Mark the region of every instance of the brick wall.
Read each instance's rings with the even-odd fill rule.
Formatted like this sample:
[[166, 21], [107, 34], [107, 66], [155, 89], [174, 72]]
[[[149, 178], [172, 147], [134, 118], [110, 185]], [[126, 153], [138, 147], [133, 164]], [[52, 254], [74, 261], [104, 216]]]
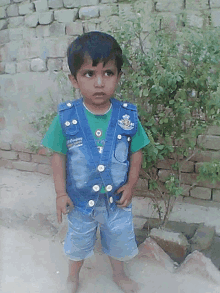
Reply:
[[[0, 133], [1, 137], [0, 146], [0, 166], [21, 170], [51, 174], [50, 159], [43, 150], [40, 154], [35, 154], [29, 151], [24, 142], [27, 135], [34, 135], [34, 131], [29, 122], [36, 109], [36, 98], [43, 97], [48, 100], [52, 96], [54, 100], [59, 101], [63, 98], [68, 100], [68, 91], [62, 92], [57, 82], [56, 76], [62, 71], [66, 76], [69, 72], [66, 59], [66, 49], [76, 36], [86, 31], [96, 30], [109, 31], [109, 20], [113, 26], [117, 26], [124, 12], [130, 18], [133, 13], [127, 1], [109, 0], [39, 0], [35, 1], [13, 0], [0, 0]], [[201, 28], [204, 23], [211, 22], [215, 28], [220, 26], [220, 0], [148, 0], [143, 2], [147, 11], [146, 16], [146, 23], [143, 23], [144, 31], [148, 30], [148, 19], [147, 14], [154, 14], [165, 17], [171, 17], [171, 25], [175, 27], [187, 19], [189, 24], [192, 28], [197, 27]], [[219, 128], [212, 127], [205, 139], [205, 146], [207, 150], [199, 153], [186, 163], [182, 171], [185, 191], [184, 196], [220, 202], [220, 184], [213, 185], [207, 182], [196, 183], [199, 166], [204, 162], [220, 158], [220, 132]], [[169, 162], [159, 162], [157, 171], [162, 183], [169, 170]], [[147, 194], [147, 181], [139, 180], [139, 186], [142, 194]], [[198, 148], [203, 138], [199, 137], [197, 142]], [[158, 26], [163, 25], [158, 18]], [[48, 88], [51, 94], [48, 95]]]

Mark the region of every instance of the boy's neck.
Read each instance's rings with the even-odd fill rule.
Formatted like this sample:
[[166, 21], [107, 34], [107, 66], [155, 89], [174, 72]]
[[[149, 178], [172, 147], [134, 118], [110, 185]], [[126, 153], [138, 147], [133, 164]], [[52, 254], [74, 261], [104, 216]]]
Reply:
[[96, 105], [98, 106], [91, 104], [89, 104], [83, 100], [83, 103], [86, 109], [90, 112], [95, 115], [103, 115], [107, 113], [110, 109], [112, 104], [111, 104], [110, 100], [106, 103], [102, 105]]

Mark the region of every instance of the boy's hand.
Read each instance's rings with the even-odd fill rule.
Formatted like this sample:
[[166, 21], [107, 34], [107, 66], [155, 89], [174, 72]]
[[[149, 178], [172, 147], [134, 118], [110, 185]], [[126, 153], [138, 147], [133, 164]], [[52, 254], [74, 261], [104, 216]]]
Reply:
[[121, 193], [122, 191], [122, 195], [119, 201], [117, 201], [117, 206], [121, 208], [126, 207], [131, 203], [132, 199], [133, 187], [132, 188], [128, 183], [124, 185], [117, 190], [117, 194]]
[[68, 206], [72, 207], [73, 205], [72, 201], [71, 200], [68, 196], [69, 195], [63, 194], [65, 195], [58, 196], [56, 199], [56, 203], [57, 215], [58, 223], [60, 224], [62, 221], [62, 213], [65, 214], [69, 213], [67, 211], [67, 206]]

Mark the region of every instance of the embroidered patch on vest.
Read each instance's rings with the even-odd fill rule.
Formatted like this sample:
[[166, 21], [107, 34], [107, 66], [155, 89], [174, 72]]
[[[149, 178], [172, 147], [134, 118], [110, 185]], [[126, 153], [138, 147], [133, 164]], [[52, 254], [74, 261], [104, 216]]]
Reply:
[[123, 115], [122, 118], [123, 118], [122, 120], [118, 120], [118, 122], [119, 126], [125, 130], [130, 130], [134, 128], [134, 123], [133, 123], [129, 120], [130, 116], [126, 114], [127, 115]]
[[73, 147], [78, 147], [83, 145], [82, 140], [82, 138], [78, 138], [74, 139], [71, 139], [67, 140], [67, 148], [69, 149]]

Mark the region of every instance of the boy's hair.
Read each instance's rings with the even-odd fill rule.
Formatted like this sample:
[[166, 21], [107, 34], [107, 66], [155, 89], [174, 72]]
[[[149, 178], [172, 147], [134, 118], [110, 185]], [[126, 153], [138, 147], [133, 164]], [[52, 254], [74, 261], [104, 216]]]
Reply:
[[110, 35], [102, 32], [95, 31], [93, 32], [86, 33], [80, 36], [69, 45], [67, 52], [68, 64], [71, 74], [76, 78], [77, 71], [79, 70], [84, 62], [86, 57], [90, 57], [92, 60], [92, 65], [96, 67], [99, 62], [103, 62], [103, 67], [109, 60], [115, 60], [116, 66], [119, 73], [123, 64], [122, 50], [116, 40]]

